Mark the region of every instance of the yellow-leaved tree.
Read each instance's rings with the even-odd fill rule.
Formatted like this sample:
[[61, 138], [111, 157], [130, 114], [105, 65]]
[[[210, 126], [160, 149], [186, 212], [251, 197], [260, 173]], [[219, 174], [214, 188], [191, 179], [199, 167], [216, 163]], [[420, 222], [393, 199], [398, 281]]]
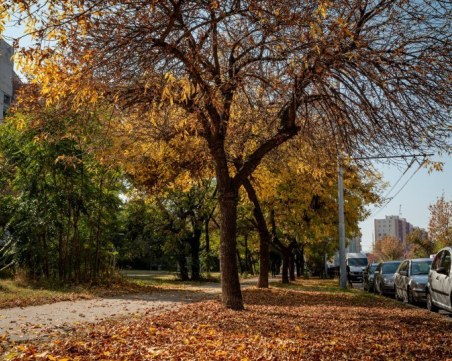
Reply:
[[[18, 51], [19, 64], [41, 88], [48, 102], [59, 103], [70, 93], [72, 106], [95, 104], [101, 100], [114, 104], [119, 118], [138, 117], [146, 118], [157, 109], [169, 109], [186, 114], [188, 132], [193, 129], [204, 139], [218, 185], [219, 207], [221, 215], [221, 272], [223, 302], [227, 308], [242, 309], [243, 305], [236, 265], [236, 238], [238, 191], [241, 186], [253, 173], [265, 155], [299, 133], [308, 134], [319, 121], [334, 133], [334, 147], [351, 155], [370, 155], [393, 154], [415, 148], [421, 151], [435, 147], [447, 147], [445, 136], [450, 119], [447, 110], [451, 102], [450, 77], [451, 61], [447, 46], [450, 24], [437, 4], [446, 2], [421, 0], [414, 3], [403, 0], [370, 2], [366, 0], [339, 1], [271, 0], [218, 1], [184, 0], [48, 0], [43, 3], [35, 0], [9, 0], [0, 12], [0, 29], [6, 21], [5, 13], [13, 13], [27, 25], [27, 33], [34, 37], [34, 46]], [[255, 141], [236, 158], [236, 150], [229, 141], [238, 135], [231, 132], [231, 125], [240, 131], [242, 137], [255, 137]], [[236, 111], [240, 102], [248, 102], [247, 113]], [[256, 113], [263, 120], [257, 130], [253, 124]]]

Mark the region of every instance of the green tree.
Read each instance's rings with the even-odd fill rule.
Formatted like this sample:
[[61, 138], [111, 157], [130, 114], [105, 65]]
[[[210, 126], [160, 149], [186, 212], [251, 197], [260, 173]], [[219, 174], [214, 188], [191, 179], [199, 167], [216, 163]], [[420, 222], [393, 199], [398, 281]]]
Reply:
[[[9, 177], [10, 194], [2, 194], [1, 204], [7, 204], [10, 211], [1, 213], [6, 219], [6, 228], [10, 236], [16, 266], [25, 270], [30, 278], [57, 278], [63, 281], [73, 280], [78, 281], [96, 280], [111, 270], [111, 254], [114, 250], [110, 241], [116, 229], [116, 212], [120, 203], [118, 195], [121, 185], [121, 174], [116, 170], [98, 162], [88, 152], [90, 137], [95, 133], [99, 134], [98, 120], [94, 114], [73, 113], [64, 109], [46, 108], [38, 102], [8, 118], [0, 130], [0, 150], [3, 158], [10, 168]], [[89, 127], [80, 127], [84, 120]]]

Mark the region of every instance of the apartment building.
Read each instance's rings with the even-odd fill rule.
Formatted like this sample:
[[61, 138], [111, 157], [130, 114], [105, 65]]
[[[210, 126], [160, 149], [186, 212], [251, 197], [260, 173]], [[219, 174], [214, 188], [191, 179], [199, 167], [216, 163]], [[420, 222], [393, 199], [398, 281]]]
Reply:
[[401, 218], [398, 216], [385, 216], [385, 219], [374, 219], [374, 228], [375, 240], [376, 242], [385, 237], [390, 236], [397, 239], [404, 244], [409, 233], [413, 232], [413, 225], [407, 222], [405, 218]]
[[7, 43], [2, 39], [0, 39], [0, 121], [2, 121], [11, 102], [13, 97], [13, 87], [14, 67], [12, 59], [13, 52], [13, 48]]

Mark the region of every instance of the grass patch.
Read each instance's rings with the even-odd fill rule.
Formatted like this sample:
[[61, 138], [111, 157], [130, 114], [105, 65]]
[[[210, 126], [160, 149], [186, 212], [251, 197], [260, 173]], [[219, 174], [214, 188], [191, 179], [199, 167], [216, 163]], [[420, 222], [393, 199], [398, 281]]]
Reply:
[[287, 284], [283, 284], [279, 281], [280, 282], [270, 282], [270, 286], [280, 288], [296, 290], [300, 291], [323, 292], [351, 292], [353, 289], [341, 289], [339, 285], [338, 280], [332, 279], [317, 279], [313, 278], [307, 279], [300, 279], [300, 278], [295, 281], [291, 281], [291, 283]]
[[211, 273], [208, 275], [203, 275], [201, 281], [181, 281], [177, 273], [173, 272], [159, 271], [133, 270], [122, 270], [121, 273], [127, 280], [130, 280], [140, 285], [148, 285], [162, 287], [181, 287], [186, 286], [201, 285], [207, 282], [218, 283], [220, 282], [220, 273]]
[[23, 281], [5, 280], [0, 280], [0, 309], [14, 307], [25, 307], [23, 306], [51, 303], [66, 300], [81, 299], [79, 298], [86, 299], [93, 297], [93, 295], [81, 289], [68, 289], [61, 288], [61, 289], [38, 287], [35, 285], [26, 285]]
[[116, 279], [112, 282], [107, 282], [95, 284], [63, 285], [48, 282], [40, 283], [28, 283], [22, 280], [17, 280], [8, 279], [4, 280], [0, 280], [0, 309], [15, 307], [21, 307], [59, 302], [62, 301], [71, 301], [79, 299], [90, 299], [96, 297], [112, 296], [130, 293], [145, 293], [154, 291], [157, 288], [146, 284], [141, 285], [127, 280], [120, 279]]
[[22, 279], [0, 279], [0, 309], [52, 303], [62, 301], [70, 301], [80, 299], [90, 299], [96, 297], [114, 296], [131, 293], [149, 293], [157, 290], [161, 291], [172, 290], [184, 290], [192, 287], [201, 286], [206, 282], [219, 282], [219, 274], [211, 274], [210, 278], [199, 282], [194, 282], [190, 281], [184, 282], [180, 281], [175, 273], [148, 271], [130, 271], [121, 272], [122, 276], [116, 276], [109, 280], [92, 284], [69, 285], [52, 282], [46, 282], [34, 283], [25, 281]]

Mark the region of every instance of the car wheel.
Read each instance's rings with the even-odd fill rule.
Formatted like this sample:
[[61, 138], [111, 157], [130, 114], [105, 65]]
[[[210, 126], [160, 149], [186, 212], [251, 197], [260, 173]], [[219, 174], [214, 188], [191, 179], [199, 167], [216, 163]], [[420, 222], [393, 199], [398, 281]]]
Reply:
[[415, 300], [412, 292], [410, 288], [411, 287], [407, 287], [406, 294], [407, 292], [407, 303], [412, 304], [412, 305], [415, 304]]
[[384, 295], [383, 288], [381, 283], [379, 283], [378, 286], [378, 294], [382, 296]]
[[438, 312], [439, 308], [435, 305], [433, 304], [432, 299], [430, 292], [427, 292], [427, 309], [432, 312]]

